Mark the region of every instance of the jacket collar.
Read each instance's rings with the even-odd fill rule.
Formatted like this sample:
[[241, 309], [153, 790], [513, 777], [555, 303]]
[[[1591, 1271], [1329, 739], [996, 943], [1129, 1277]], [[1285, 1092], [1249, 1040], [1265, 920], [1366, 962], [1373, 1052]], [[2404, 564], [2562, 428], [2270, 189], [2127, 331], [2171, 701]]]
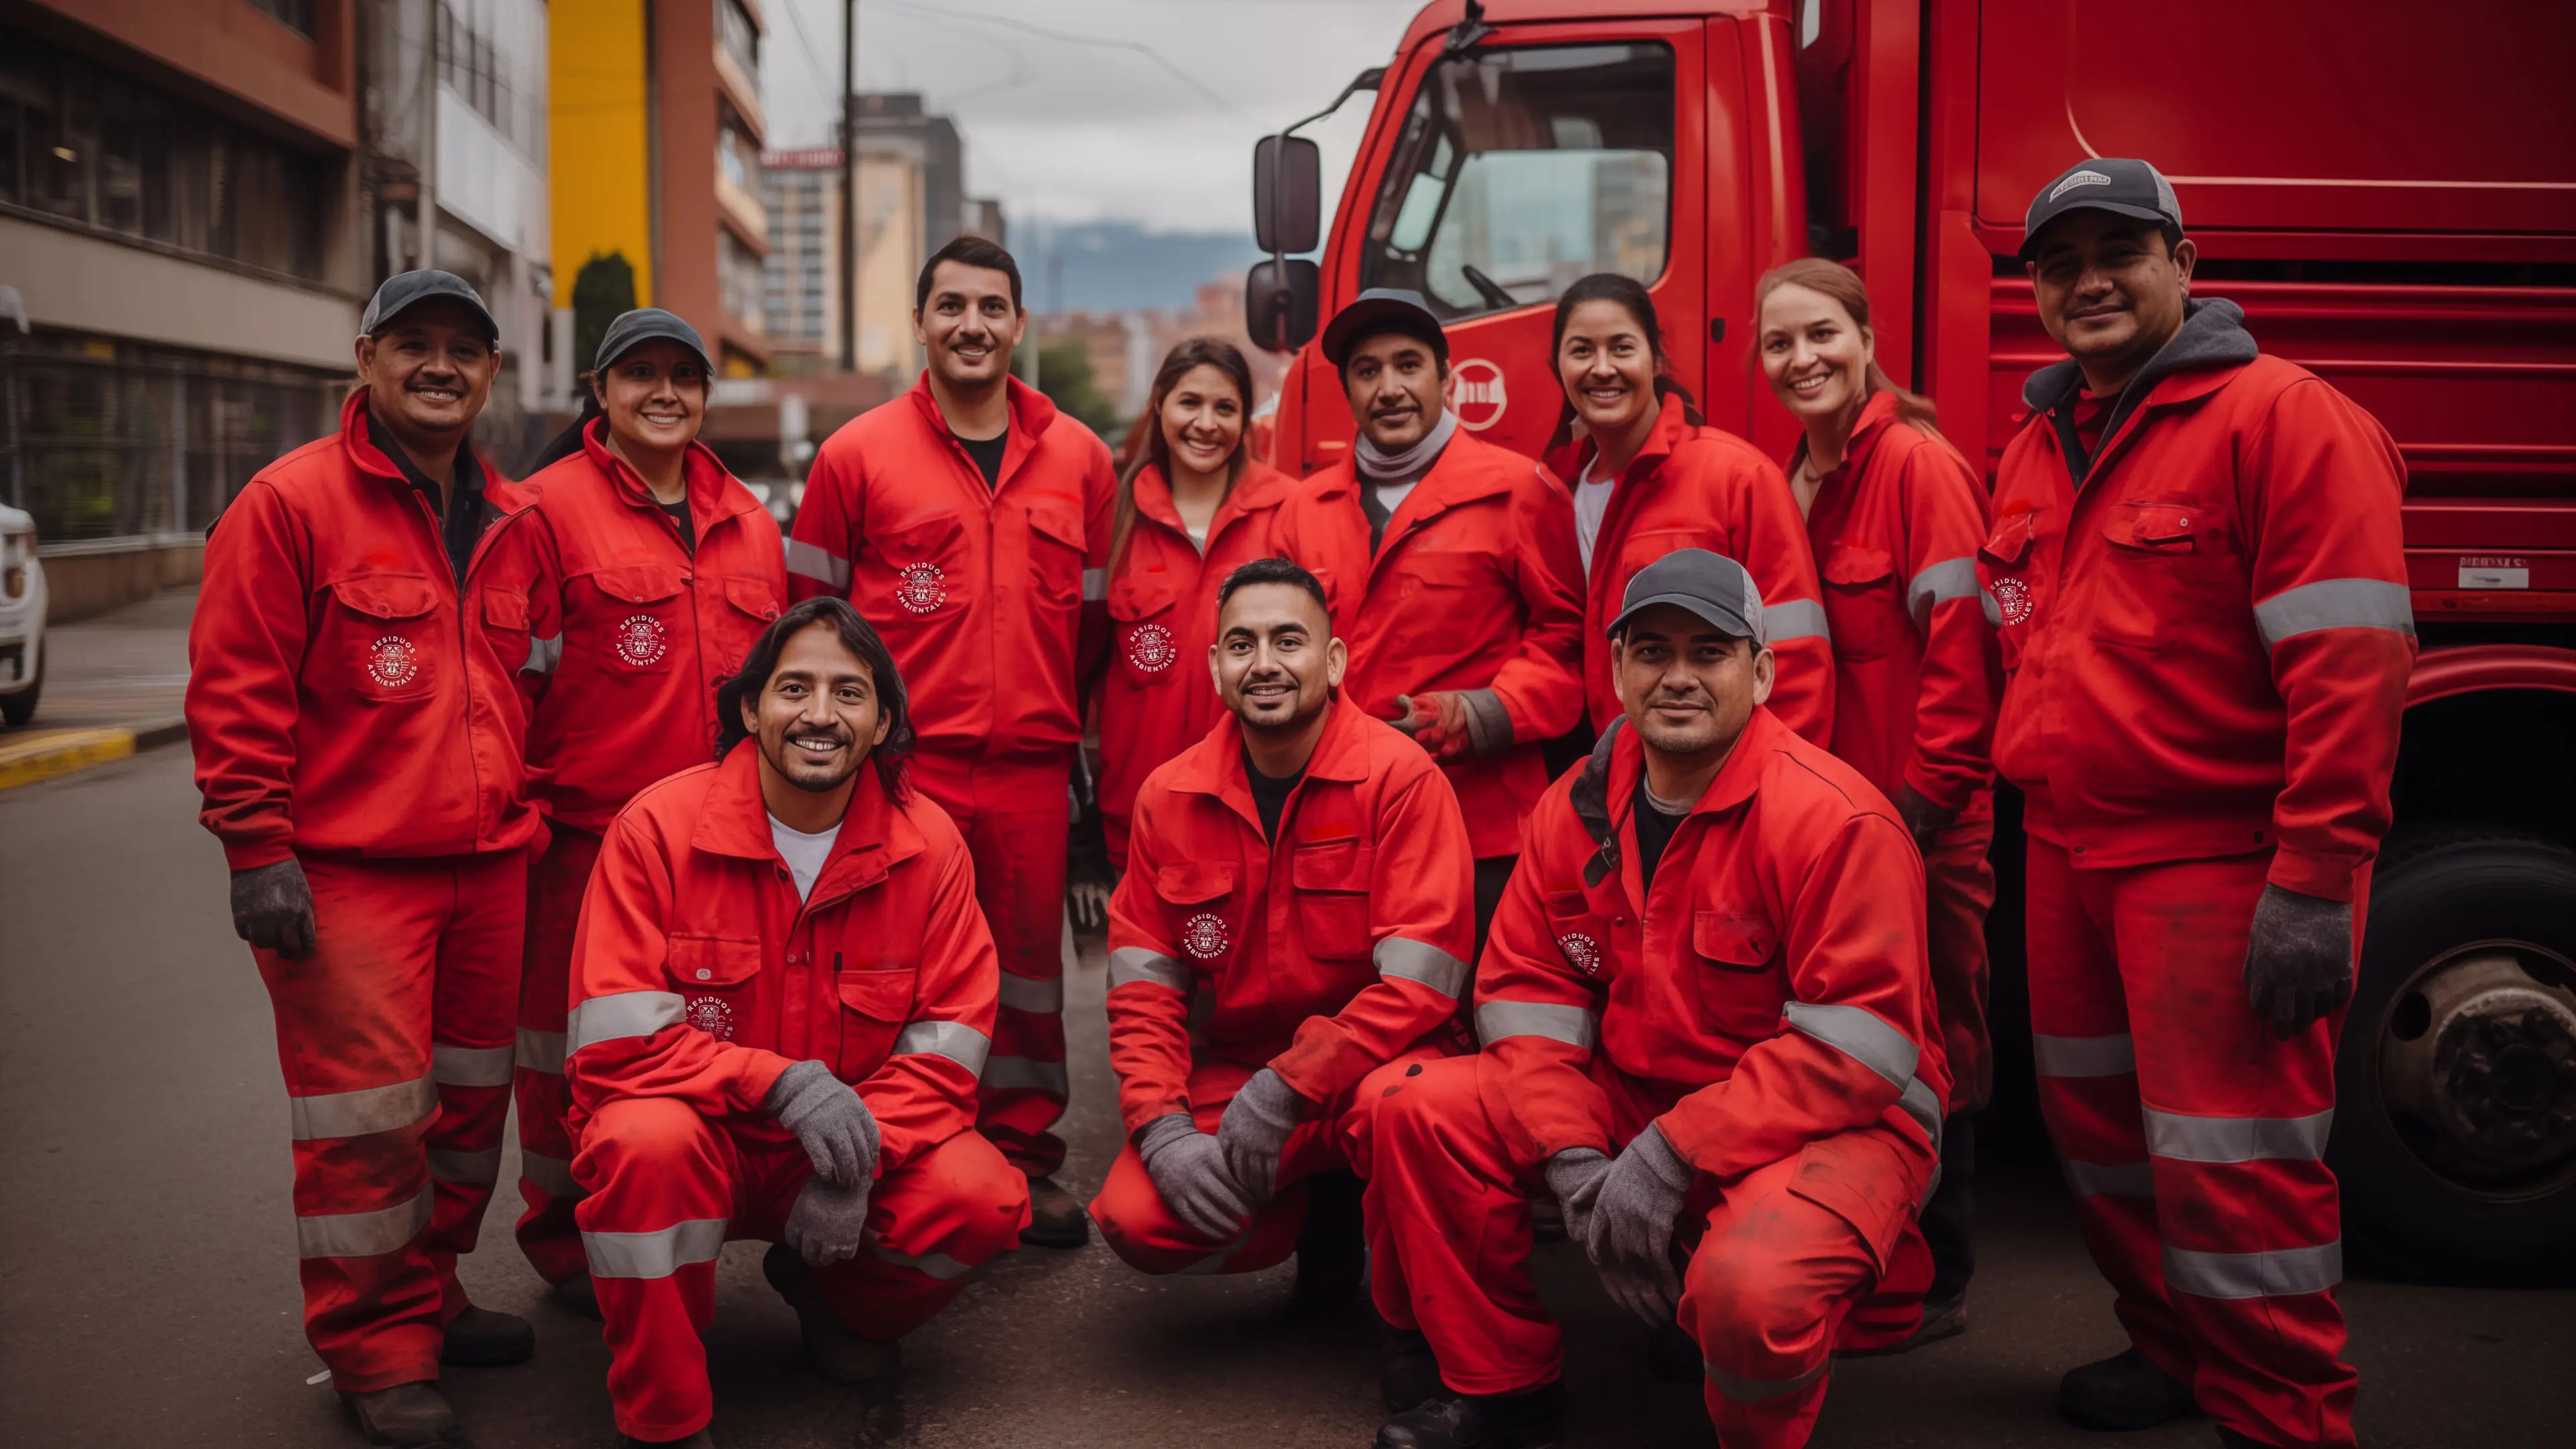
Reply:
[[[809, 909], [879, 882], [897, 864], [923, 852], [927, 844], [902, 807], [886, 797], [873, 764], [860, 768], [838, 835], [805, 905]], [[780, 863], [761, 791], [757, 740], [744, 739], [720, 763], [691, 838], [692, 848], [727, 857]]]
[[[1370, 561], [1370, 577], [1409, 534], [1445, 511], [1488, 497], [1508, 493], [1515, 483], [1514, 462], [1522, 469], [1536, 466], [1530, 461], [1478, 441], [1462, 428], [1456, 432], [1428, 471], [1414, 486], [1388, 520], [1380, 546]], [[1320, 501], [1346, 498], [1354, 513], [1360, 509], [1355, 463], [1347, 457], [1319, 476], [1315, 496]]]
[[[1024, 460], [1059, 417], [1061, 413], [1046, 395], [1027, 386], [1015, 377], [1004, 378], [1009, 411], [1008, 438], [1003, 460], [991, 493], [996, 495], [1010, 482]], [[974, 471], [973, 462], [964, 455], [931, 390], [926, 367], [906, 397], [934, 436], [944, 442], [962, 466]], [[981, 492], [981, 474], [975, 476]]]
[[[401, 467], [374, 442], [369, 431], [369, 391], [357, 386], [343, 400], [340, 417], [339, 439], [343, 455], [355, 471], [410, 491], [412, 485]], [[468, 441], [484, 480], [482, 495], [490, 515], [487, 525], [525, 510], [536, 502], [540, 491], [525, 483], [512, 480], [494, 466], [488, 454]]]
[[[692, 440], [684, 455], [684, 489], [693, 515], [699, 520], [699, 531], [758, 506], [745, 488], [728, 487], [734, 479], [716, 455], [702, 443]], [[618, 496], [632, 507], [659, 510], [660, 504], [637, 472], [607, 446], [607, 422], [604, 415], [583, 428], [581, 440], [584, 457], [607, 479]]]
[[[1228, 526], [1251, 513], [1276, 506], [1293, 479], [1247, 456], [1241, 470], [1211, 520], [1203, 552], [1210, 554]], [[1174, 504], [1166, 476], [1149, 460], [1140, 464], [1131, 482], [1131, 495], [1138, 518], [1152, 521], [1186, 540], [1187, 532]]]
[[2024, 382], [2023, 400], [2033, 413], [2048, 416], [2074, 481], [2080, 486], [2121, 438], [2124, 423], [2150, 409], [2193, 401], [2223, 386], [2260, 354], [2256, 342], [2243, 325], [2243, 310], [2232, 300], [2188, 301], [2183, 326], [2121, 392], [2103, 426], [2100, 455], [2085, 458], [2075, 430], [2072, 405], [2085, 385], [2080, 366], [2071, 359], [2041, 369]]
[[[1737, 742], [1687, 818], [1730, 811], [1752, 797], [1769, 756], [1779, 745], [1785, 728], [1765, 706], [1756, 706]], [[1613, 824], [1624, 824], [1630, 814], [1636, 785], [1643, 770], [1643, 744], [1633, 727], [1616, 730], [1609, 759], [1607, 806]]]
[[[1689, 422], [1687, 405], [1678, 393], [1668, 393], [1661, 399], [1657, 418], [1646, 440], [1621, 476], [1622, 486], [1652, 475], [1670, 456], [1699, 433], [1700, 427]], [[1547, 453], [1544, 466], [1570, 490], [1580, 483], [1584, 471], [1598, 454], [1598, 443], [1587, 437]]]
[[[1240, 723], [1231, 712], [1224, 714], [1209, 734], [1174, 760], [1167, 788], [1177, 792], [1218, 797], [1258, 832], [1259, 814], [1251, 796]], [[1300, 786], [1318, 779], [1352, 783], [1364, 782], [1368, 776], [1368, 720], [1337, 693], [1328, 701], [1324, 727], [1302, 775]]]

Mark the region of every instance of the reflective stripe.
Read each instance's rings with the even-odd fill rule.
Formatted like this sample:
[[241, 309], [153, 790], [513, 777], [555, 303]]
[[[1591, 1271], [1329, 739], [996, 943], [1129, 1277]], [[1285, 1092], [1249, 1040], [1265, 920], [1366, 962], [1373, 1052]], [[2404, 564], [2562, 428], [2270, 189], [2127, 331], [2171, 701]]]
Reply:
[[422, 1232], [431, 1218], [435, 1190], [426, 1186], [410, 1200], [385, 1209], [364, 1212], [299, 1216], [296, 1221], [299, 1258], [357, 1258], [379, 1256], [402, 1250]]
[[1503, 1000], [1482, 1002], [1476, 1009], [1475, 1020], [1479, 1038], [1487, 1044], [1515, 1036], [1536, 1036], [1560, 1042], [1588, 1051], [1596, 1047], [1599, 1037], [1598, 1013], [1586, 1008], [1561, 1004]]
[[557, 1199], [576, 1199], [587, 1195], [572, 1176], [570, 1164], [567, 1160], [529, 1151], [523, 1148], [521, 1154], [521, 1178]]
[[2002, 627], [2003, 621], [2001, 605], [1992, 592], [1981, 590], [1982, 607], [1984, 615], [1989, 625], [1998, 628]]
[[670, 1277], [680, 1266], [714, 1261], [719, 1255], [729, 1227], [728, 1218], [685, 1220], [668, 1228], [647, 1232], [583, 1232], [581, 1236], [592, 1274], [598, 1278], [654, 1279]]
[[846, 590], [852, 573], [848, 562], [809, 542], [791, 539], [786, 543], [785, 556], [786, 569], [789, 573], [803, 576], [837, 589]]
[[870, 1237], [868, 1245], [877, 1257], [887, 1262], [916, 1270], [935, 1280], [951, 1281], [973, 1271], [972, 1265], [965, 1264], [946, 1254], [936, 1252], [920, 1255], [905, 1254], [888, 1246], [880, 1240]]
[[1081, 598], [1088, 603], [1105, 600], [1107, 571], [1102, 568], [1085, 568], [1081, 577]]
[[679, 994], [662, 991], [633, 991], [593, 997], [574, 1007], [567, 1016], [568, 1055], [604, 1041], [650, 1035], [681, 1020], [684, 1002]]
[[498, 1182], [502, 1153], [501, 1148], [475, 1152], [432, 1149], [426, 1154], [431, 1175], [440, 1181], [469, 1186], [488, 1186]]
[[1941, 1150], [1944, 1134], [1944, 1120], [1941, 1101], [1928, 1085], [1918, 1077], [1909, 1079], [1901, 1093], [1898, 1105], [1923, 1129], [1936, 1160]]
[[1783, 1004], [1782, 1014], [1793, 1029], [1848, 1055], [1902, 1091], [1912, 1079], [1919, 1059], [1919, 1046], [1865, 1007], [1835, 1004], [1810, 1004], [1792, 1000]]
[[1005, 971], [1000, 973], [999, 1004], [1016, 1011], [1035, 1014], [1059, 1014], [1063, 1011], [1064, 989], [1061, 977], [1046, 979], [1028, 978]]
[[1036, 1061], [1021, 1057], [1004, 1056], [989, 1058], [979, 1076], [985, 1087], [996, 1090], [1020, 1089], [1045, 1091], [1060, 1097], [1069, 1094], [1069, 1081], [1065, 1064]]
[[2266, 1160], [2321, 1161], [2330, 1131], [2333, 1109], [2312, 1115], [2285, 1119], [2192, 1116], [2142, 1108], [2147, 1149], [2152, 1156], [2179, 1161], [2227, 1164]]
[[1377, 942], [1373, 952], [1373, 959], [1381, 976], [1415, 981], [1452, 1000], [1460, 996], [1468, 984], [1470, 969], [1467, 963], [1434, 946], [1405, 937], [1391, 936]]
[[2252, 606], [2256, 625], [2267, 650], [2289, 637], [2318, 630], [2348, 627], [2376, 628], [2414, 635], [2410, 592], [2407, 584], [2369, 579], [2349, 578], [2320, 581], [2288, 589]]
[[2153, 1170], [2148, 1162], [2112, 1164], [2095, 1163], [2069, 1158], [2062, 1163], [2070, 1188], [2078, 1198], [2104, 1196], [2149, 1199], [2154, 1197]]
[[478, 1048], [433, 1042], [431, 1078], [439, 1085], [466, 1087], [492, 1087], [509, 1085], [512, 1080], [515, 1051], [513, 1046]]
[[2034, 1051], [2039, 1077], [2086, 1078], [2121, 1075], [2135, 1072], [2134, 1042], [2129, 1033], [2091, 1037], [2062, 1037], [2034, 1034]]
[[559, 634], [548, 638], [532, 639], [529, 654], [522, 666], [522, 672], [532, 672], [551, 675], [559, 666], [563, 652], [563, 637]]
[[410, 1127], [428, 1118], [437, 1108], [436, 1086], [431, 1077], [425, 1076], [392, 1085], [338, 1093], [290, 1098], [292, 1140], [309, 1141], [348, 1138]]
[[1195, 1259], [1174, 1272], [1181, 1276], [1201, 1276], [1225, 1274], [1228, 1270], [1228, 1261], [1248, 1242], [1248, 1236], [1232, 1241], [1206, 1256]]
[[1763, 606], [1761, 620], [1764, 644], [1774, 644], [1788, 640], [1813, 637], [1831, 640], [1823, 605], [1817, 600], [1796, 600]]
[[516, 1064], [541, 1073], [563, 1076], [566, 1051], [566, 1034], [562, 1032], [546, 1032], [522, 1028], [516, 1033]]
[[923, 1020], [909, 1023], [898, 1033], [892, 1048], [893, 1054], [930, 1054], [942, 1056], [965, 1068], [971, 1076], [981, 1076], [991, 1044], [987, 1036], [964, 1022]]
[[2342, 1274], [2342, 1253], [2339, 1239], [2318, 1246], [2247, 1253], [2200, 1252], [2166, 1245], [2163, 1249], [2163, 1275], [2168, 1288], [2205, 1298], [2242, 1299], [2321, 1293], [2339, 1284]]
[[1155, 984], [1186, 993], [1191, 989], [1191, 972], [1173, 957], [1142, 947], [1122, 947], [1109, 953], [1109, 985], [1112, 989], [1133, 984]]
[[1940, 603], [1980, 595], [1974, 557], [1964, 556], [1930, 564], [1916, 574], [1908, 584], [1909, 609], [1919, 629], [1926, 627], [1932, 610]]
[[1772, 1380], [1740, 1378], [1703, 1361], [1706, 1376], [1730, 1402], [1743, 1403], [1762, 1402], [1804, 1389], [1824, 1374], [1830, 1363], [1830, 1359], [1810, 1370], [1790, 1379]]

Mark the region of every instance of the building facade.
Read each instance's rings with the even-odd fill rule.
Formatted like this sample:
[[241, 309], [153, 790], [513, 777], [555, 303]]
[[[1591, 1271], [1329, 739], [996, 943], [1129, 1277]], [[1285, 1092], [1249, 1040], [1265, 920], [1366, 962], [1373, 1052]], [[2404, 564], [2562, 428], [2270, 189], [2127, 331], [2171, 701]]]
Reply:
[[[842, 151], [835, 147], [771, 153], [764, 168], [764, 192], [773, 243], [768, 262], [765, 316], [779, 371], [792, 374], [839, 369], [841, 360]], [[922, 252], [923, 172], [908, 148], [863, 142], [856, 161], [860, 235], [854, 330], [857, 372], [908, 379], [921, 365], [910, 316]]]

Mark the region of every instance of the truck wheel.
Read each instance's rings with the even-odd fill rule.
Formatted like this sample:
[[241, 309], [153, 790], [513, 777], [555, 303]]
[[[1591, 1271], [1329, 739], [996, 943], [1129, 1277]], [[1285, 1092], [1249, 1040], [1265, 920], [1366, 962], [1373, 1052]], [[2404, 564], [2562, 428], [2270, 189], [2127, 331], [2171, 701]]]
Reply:
[[2538, 837], [2451, 827], [2393, 838], [2373, 882], [2355, 997], [2343, 1029], [2337, 1065], [2338, 1107], [2328, 1156], [2341, 1181], [2347, 1242], [2357, 1267], [2381, 1276], [2460, 1283], [2576, 1282], [2576, 852]]
[[38, 706], [44, 680], [45, 653], [40, 652], [35, 676], [25, 689], [7, 696], [0, 696], [0, 718], [10, 727], [22, 727], [32, 719]]

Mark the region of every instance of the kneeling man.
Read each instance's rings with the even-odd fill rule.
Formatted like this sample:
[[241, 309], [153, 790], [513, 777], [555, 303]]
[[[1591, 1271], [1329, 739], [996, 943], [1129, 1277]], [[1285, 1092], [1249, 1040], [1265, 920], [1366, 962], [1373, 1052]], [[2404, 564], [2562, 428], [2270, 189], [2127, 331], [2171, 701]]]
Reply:
[[1207, 737], [1148, 776], [1134, 804], [1128, 867], [1111, 903], [1110, 1046], [1129, 1140], [1090, 1211], [1115, 1252], [1145, 1272], [1262, 1270], [1298, 1252], [1300, 1298], [1348, 1300], [1363, 1267], [1354, 1178], [1370, 1167], [1370, 1119], [1390, 1084], [1451, 1051], [1473, 935], [1472, 856], [1461, 810], [1447, 778], [1415, 742], [1335, 696], [1347, 659], [1314, 576], [1276, 557], [1244, 564], [1223, 583], [1210, 668], [1228, 713]]
[[1524, 827], [1523, 855], [1494, 921], [1475, 996], [1481, 1055], [1433, 1066], [1380, 1105], [1371, 1216], [1378, 1309], [1434, 1358], [1439, 1382], [1379, 1432], [1385, 1449], [1551, 1443], [1564, 1414], [1559, 1331], [1532, 1287], [1527, 1196], [1543, 1182], [1564, 1203], [1569, 1236], [1586, 1247], [1612, 1297], [1660, 1331], [1678, 1322], [1699, 1345], [1708, 1411], [1729, 1449], [1804, 1445], [1823, 1396], [1831, 1351], [1899, 1339], [1913, 1324], [1850, 1322], [1864, 1298], [1920, 1276], [1898, 1316], [1912, 1319], [1929, 1272], [1913, 1219], [1935, 1176], [1939, 1118], [1947, 1090], [1926, 963], [1923, 868], [1897, 812], [1857, 772], [1785, 727], [1761, 705], [1774, 678], [1756, 591], [1739, 564], [1704, 550], [1680, 550], [1635, 575], [1611, 630], [1614, 679], [1624, 710], [1588, 760], [1549, 789]]
[[869, 1382], [895, 1367], [895, 1340], [950, 1302], [969, 1271], [1010, 1248], [1029, 1217], [1026, 1182], [972, 1126], [995, 1013], [999, 969], [962, 838], [941, 809], [907, 788], [902, 767], [912, 736], [902, 684], [883, 642], [844, 600], [817, 597], [783, 613], [719, 692], [720, 758], [646, 788], [611, 825], [587, 892], [575, 946], [568, 1037], [575, 1180], [589, 1193], [576, 1212], [606, 1327], [615, 1420], [630, 1442], [706, 1444], [711, 1405], [703, 1345], [719, 1248], [730, 1237], [776, 1240], [764, 1270], [797, 1312], [815, 1366], [840, 1382]]

